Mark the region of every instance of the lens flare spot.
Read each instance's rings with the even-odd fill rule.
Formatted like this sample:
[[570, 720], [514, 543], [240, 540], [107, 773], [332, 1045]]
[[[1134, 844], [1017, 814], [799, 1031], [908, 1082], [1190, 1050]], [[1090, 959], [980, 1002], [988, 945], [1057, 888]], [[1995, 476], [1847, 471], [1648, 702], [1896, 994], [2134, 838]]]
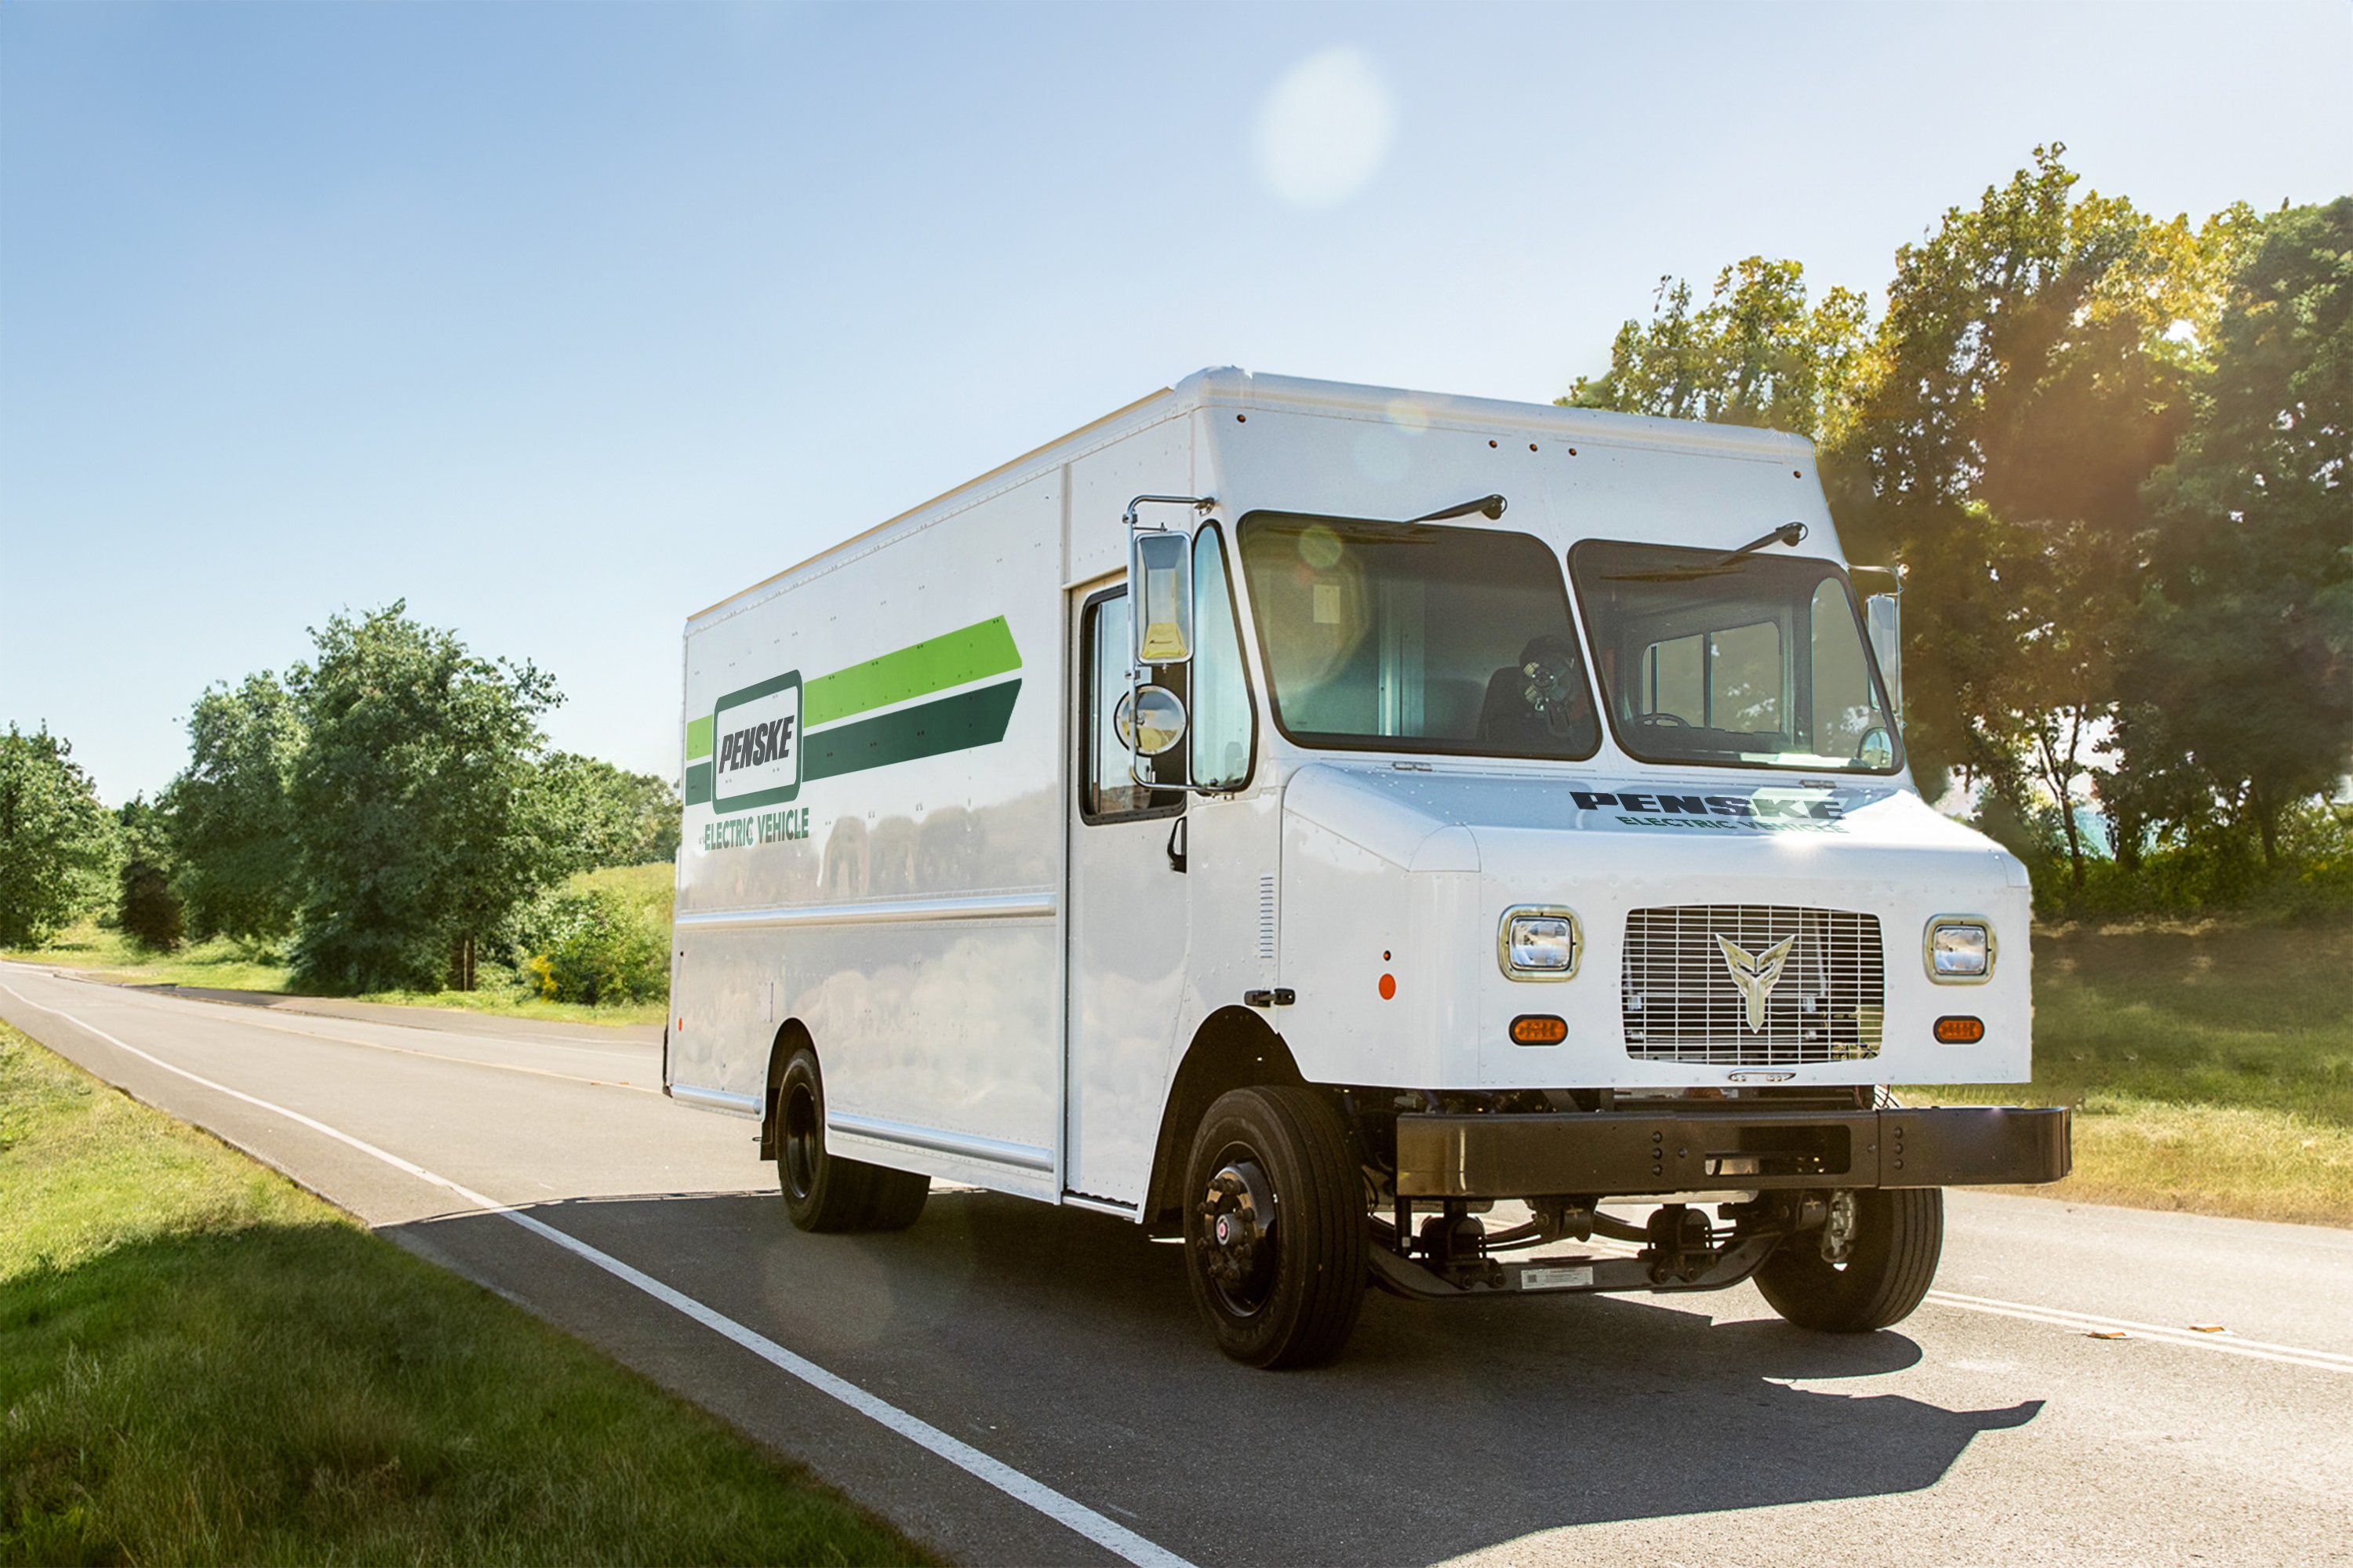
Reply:
[[1385, 164], [1394, 141], [1396, 114], [1393, 96], [1377, 67], [1364, 50], [1344, 46], [1324, 49], [1300, 62], [1275, 83], [1260, 113], [1255, 150], [1261, 180], [1272, 194], [1293, 206], [1310, 209], [1335, 207], [1364, 189]]

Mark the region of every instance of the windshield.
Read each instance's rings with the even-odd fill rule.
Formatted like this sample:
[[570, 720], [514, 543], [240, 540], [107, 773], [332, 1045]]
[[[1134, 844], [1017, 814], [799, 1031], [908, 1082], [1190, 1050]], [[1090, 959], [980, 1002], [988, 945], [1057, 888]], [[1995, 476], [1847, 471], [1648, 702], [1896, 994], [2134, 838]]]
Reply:
[[1279, 726], [1299, 744], [1339, 748], [1579, 759], [1599, 749], [1599, 725], [1572, 623], [1558, 557], [1540, 539], [1513, 532], [1260, 513], [1242, 520], [1238, 538]]
[[1614, 730], [1627, 753], [1646, 761], [1889, 773], [1901, 762], [1896, 733], [1866, 646], [1851, 585], [1834, 563], [1765, 553], [1729, 559], [1724, 552], [1589, 540], [1573, 548], [1570, 563]]

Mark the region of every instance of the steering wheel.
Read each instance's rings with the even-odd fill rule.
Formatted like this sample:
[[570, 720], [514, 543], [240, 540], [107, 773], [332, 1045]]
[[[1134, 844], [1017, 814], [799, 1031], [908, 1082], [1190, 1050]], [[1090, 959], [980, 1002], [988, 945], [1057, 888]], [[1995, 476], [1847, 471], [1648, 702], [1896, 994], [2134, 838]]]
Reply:
[[1671, 712], [1662, 710], [1636, 715], [1636, 722], [1641, 725], [1688, 728], [1692, 727], [1687, 720]]

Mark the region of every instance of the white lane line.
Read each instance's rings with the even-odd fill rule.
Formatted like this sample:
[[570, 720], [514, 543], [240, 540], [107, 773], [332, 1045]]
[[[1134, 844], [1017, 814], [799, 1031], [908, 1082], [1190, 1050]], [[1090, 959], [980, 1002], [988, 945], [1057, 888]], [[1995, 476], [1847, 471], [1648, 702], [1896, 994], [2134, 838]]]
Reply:
[[660, 1281], [529, 1215], [311, 1118], [238, 1091], [175, 1065], [0, 983], [1, 991], [181, 1078], [297, 1123], [459, 1197], [487, 1213], [498, 1214], [596, 1266], [738, 1344], [762, 1359], [1141, 1568], [1193, 1568], [1185, 1560], [1092, 1510], [864, 1390]]
[[[659, 1097], [659, 1088], [615, 1078], [592, 1078], [516, 1064], [448, 1054], [324, 1033], [251, 1017], [234, 1020], [237, 1025], [265, 1030], [327, 1043], [417, 1056], [453, 1064], [553, 1078], [592, 1086], [621, 1088]], [[531, 1048], [546, 1048], [539, 1043], [516, 1040], [510, 1036], [483, 1036], [501, 1043]], [[204, 1003], [207, 998], [174, 998]], [[568, 1047], [584, 1052], [598, 1050], [591, 1047]], [[330, 1017], [333, 1015], [301, 1014], [307, 1017]], [[366, 1026], [367, 1021], [344, 1020]]]
[[[1968, 1311], [2033, 1321], [2086, 1333], [2119, 1331], [2177, 1346], [2338, 1372], [2353, 1373], [2353, 1355], [2249, 1340], [2230, 1333], [2198, 1333], [2179, 1326], [2158, 1325], [1931, 1288], [1925, 1298], [1927, 1302]], [[1599, 1250], [1618, 1251], [1632, 1256], [1638, 1248], [1595, 1236], [1581, 1244]]]
[[2243, 1339], [2225, 1334], [2202, 1334], [2178, 1328], [1931, 1289], [1926, 1298], [1930, 1303], [1981, 1313], [2042, 1322], [2084, 1332], [2123, 1332], [2174, 1345], [2345, 1373], [2353, 1373], [2353, 1356]]
[[[417, 1014], [415, 1019], [357, 1017], [261, 1002], [241, 1002], [188, 993], [181, 988], [121, 983], [93, 979], [86, 972], [60, 967], [27, 964], [18, 960], [0, 960], [0, 971], [17, 968], [55, 980], [103, 988], [120, 1000], [148, 1002], [165, 1008], [179, 1002], [239, 1011], [253, 1015], [303, 1018], [370, 1028], [409, 1029], [439, 1033], [464, 1033], [436, 1027], [432, 1014], [458, 1010], [421, 1007], [404, 1010]], [[550, 1050], [611, 1057], [633, 1051], [658, 1053], [659, 1044], [621, 1042], [611, 1044], [589, 1044], [571, 1040], [483, 1033], [468, 1036], [534, 1050]], [[497, 1014], [465, 1012], [470, 1018], [497, 1018]], [[292, 995], [288, 1001], [305, 1000]]]

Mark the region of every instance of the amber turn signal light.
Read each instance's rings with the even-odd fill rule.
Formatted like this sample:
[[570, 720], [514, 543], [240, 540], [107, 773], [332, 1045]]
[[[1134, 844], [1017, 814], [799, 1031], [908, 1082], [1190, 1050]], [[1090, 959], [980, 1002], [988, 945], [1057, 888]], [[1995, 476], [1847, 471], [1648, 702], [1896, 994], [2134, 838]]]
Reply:
[[1974, 1016], [1949, 1015], [1936, 1019], [1934, 1027], [1934, 1033], [1937, 1043], [1948, 1044], [1973, 1044], [1982, 1041], [1986, 1029], [1981, 1020]]
[[1514, 1043], [1524, 1045], [1548, 1045], [1559, 1044], [1566, 1039], [1567, 1030], [1565, 1020], [1554, 1015], [1523, 1015], [1512, 1021], [1509, 1033]]

